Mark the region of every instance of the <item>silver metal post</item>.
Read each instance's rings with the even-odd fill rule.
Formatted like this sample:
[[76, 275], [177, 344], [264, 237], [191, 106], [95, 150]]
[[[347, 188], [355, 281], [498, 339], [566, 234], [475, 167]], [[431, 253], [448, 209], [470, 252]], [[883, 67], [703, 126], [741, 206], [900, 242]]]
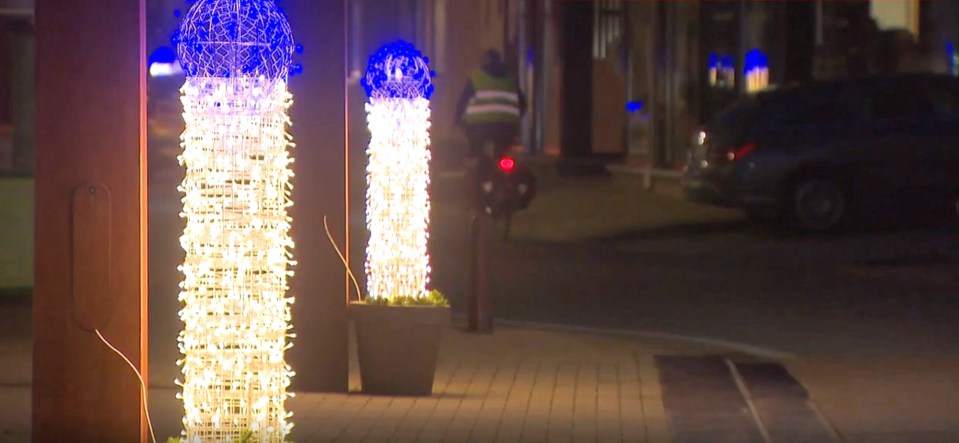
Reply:
[[822, 0], [816, 0], [815, 5], [815, 46], [820, 47], [824, 44], [824, 25], [823, 21], [824, 17], [823, 4]]
[[549, 80], [549, 67], [552, 48], [550, 43], [552, 18], [552, 0], [543, 0], [542, 12], [541, 16], [540, 49], [537, 59], [536, 72], [536, 92], [535, 121], [535, 140], [533, 153], [539, 153], [543, 151], [545, 143], [545, 135], [546, 115], [548, 102]]
[[[528, 12], [527, 0], [518, 0], [517, 35], [517, 56], [518, 76], [517, 83], [520, 89], [527, 97], [527, 102], [529, 105], [529, 86], [527, 80], [528, 73], [527, 56], [529, 49], [529, 44], [527, 36]], [[528, 153], [531, 152], [531, 133], [529, 113], [526, 113], [521, 120], [521, 141], [524, 151]]]

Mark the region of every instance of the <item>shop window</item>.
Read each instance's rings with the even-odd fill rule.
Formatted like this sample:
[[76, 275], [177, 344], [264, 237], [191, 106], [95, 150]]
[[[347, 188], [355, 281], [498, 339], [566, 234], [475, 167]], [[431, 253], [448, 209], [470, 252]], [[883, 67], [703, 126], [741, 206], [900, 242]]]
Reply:
[[34, 39], [32, 14], [0, 15], [0, 172], [11, 172], [19, 174], [30, 174], [33, 168], [34, 136], [33, 124], [34, 104]]

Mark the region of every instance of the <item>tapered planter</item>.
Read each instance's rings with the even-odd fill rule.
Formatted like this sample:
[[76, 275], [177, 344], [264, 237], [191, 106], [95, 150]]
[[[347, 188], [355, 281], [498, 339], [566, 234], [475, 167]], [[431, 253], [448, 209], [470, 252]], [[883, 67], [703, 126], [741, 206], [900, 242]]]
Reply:
[[357, 347], [363, 393], [378, 395], [431, 395], [441, 339], [444, 331], [450, 324], [450, 307], [432, 306], [395, 306], [352, 303], [350, 307], [356, 333]]

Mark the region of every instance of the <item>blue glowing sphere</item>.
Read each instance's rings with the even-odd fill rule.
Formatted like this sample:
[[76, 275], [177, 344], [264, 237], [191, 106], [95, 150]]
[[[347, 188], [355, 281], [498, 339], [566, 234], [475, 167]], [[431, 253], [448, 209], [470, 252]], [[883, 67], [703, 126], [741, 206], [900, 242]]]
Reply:
[[369, 62], [363, 84], [368, 96], [379, 98], [429, 98], [433, 91], [432, 79], [433, 73], [429, 70], [428, 61], [411, 43], [403, 41], [396, 41], [383, 47], [370, 57]]
[[200, 0], [194, 4], [186, 14], [176, 35], [177, 51], [181, 66], [187, 75], [193, 77], [265, 77], [271, 79], [285, 78], [289, 74], [295, 46], [289, 23], [284, 15], [272, 0]]

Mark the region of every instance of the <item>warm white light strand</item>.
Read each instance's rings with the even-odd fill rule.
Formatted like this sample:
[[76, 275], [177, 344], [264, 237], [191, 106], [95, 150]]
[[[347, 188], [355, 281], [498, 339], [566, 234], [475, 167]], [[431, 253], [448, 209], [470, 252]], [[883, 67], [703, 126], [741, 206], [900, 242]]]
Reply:
[[255, 442], [283, 443], [292, 426], [284, 406], [292, 372], [283, 357], [288, 346], [291, 298], [287, 297], [293, 243], [290, 237], [291, 139], [286, 130], [290, 122], [287, 112], [292, 100], [284, 79], [248, 78], [190, 77], [181, 91], [186, 126], [182, 138], [183, 152], [179, 160], [186, 170], [180, 190], [184, 193], [182, 217], [187, 220], [181, 243], [186, 254], [181, 270], [184, 276], [179, 297], [184, 306], [180, 313], [184, 326], [179, 338], [183, 379], [181, 396], [185, 408], [184, 435], [188, 442], [236, 442], [245, 432], [252, 432]]
[[367, 104], [368, 123], [371, 136], [368, 152], [367, 180], [368, 184], [366, 205], [368, 230], [370, 235], [367, 247], [366, 269], [368, 295], [375, 299], [393, 299], [399, 297], [425, 297], [429, 281], [430, 267], [427, 246], [430, 209], [429, 186], [430, 179], [429, 170], [430, 155], [429, 144], [430, 113], [429, 100], [425, 98], [387, 97], [373, 96]]

